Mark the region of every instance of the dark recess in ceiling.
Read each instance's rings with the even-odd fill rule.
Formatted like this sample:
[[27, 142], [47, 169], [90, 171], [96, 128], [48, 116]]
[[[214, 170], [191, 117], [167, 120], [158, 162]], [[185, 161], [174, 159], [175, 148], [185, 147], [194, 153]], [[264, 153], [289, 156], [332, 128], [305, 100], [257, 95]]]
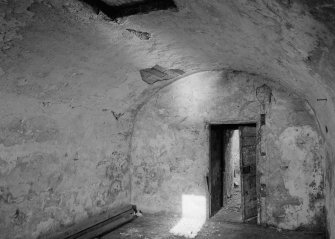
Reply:
[[91, 6], [97, 13], [102, 12], [110, 18], [114, 20], [115, 19], [132, 15], [139, 14], [143, 14], [159, 10], [165, 10], [172, 9], [177, 10], [177, 7], [173, 0], [145, 0], [126, 3], [119, 5], [110, 5], [101, 0], [78, 0], [85, 3]]

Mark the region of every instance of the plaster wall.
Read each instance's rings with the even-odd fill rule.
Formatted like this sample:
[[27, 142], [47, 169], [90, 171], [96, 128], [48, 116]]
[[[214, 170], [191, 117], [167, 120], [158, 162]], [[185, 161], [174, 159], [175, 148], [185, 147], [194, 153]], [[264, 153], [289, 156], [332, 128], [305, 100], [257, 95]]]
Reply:
[[208, 174], [209, 151], [208, 129], [206, 125], [210, 122], [221, 122], [242, 121], [257, 122], [260, 114], [260, 104], [256, 96], [256, 89], [265, 83], [272, 89], [272, 97], [267, 109], [266, 124], [260, 131], [261, 139], [258, 149], [267, 155], [259, 157], [257, 162], [258, 172], [263, 189], [262, 197], [263, 201], [261, 223], [275, 226], [286, 229], [292, 229], [303, 228], [315, 230], [323, 230], [325, 226], [324, 201], [323, 161], [325, 156], [324, 145], [312, 111], [303, 99], [271, 81], [252, 75], [229, 71], [195, 73], [160, 90], [138, 113], [133, 132], [131, 153], [132, 197], [132, 202], [145, 211], [168, 211], [179, 212], [181, 208], [181, 201], [182, 195], [194, 194], [208, 197], [206, 178]]
[[[1, 42], [0, 99], [0, 239], [24, 238], [28, 239], [50, 234], [114, 207], [130, 202], [129, 149], [129, 137], [131, 133], [133, 114], [128, 104], [133, 105], [132, 93], [141, 87], [133, 85], [111, 82], [110, 77], [116, 71], [107, 64], [99, 63], [98, 58], [89, 56], [101, 51], [105, 45], [100, 41], [94, 41], [97, 46], [91, 47], [89, 37], [84, 29], [75, 27], [72, 20], [62, 18], [48, 6], [24, 2], [15, 4], [11, 2], [7, 4], [0, 2], [1, 17], [8, 16], [9, 21], [0, 20], [8, 23], [5, 41]], [[21, 37], [15, 34], [18, 25], [27, 23], [33, 18], [37, 24], [24, 31], [26, 41], [18, 48], [13, 47], [13, 41]], [[92, 70], [90, 61], [96, 62], [100, 69], [110, 67], [107, 72]], [[99, 82], [108, 83], [109, 87], [98, 88]], [[58, 30], [54, 24], [61, 26]], [[127, 98], [126, 104], [122, 99]], [[33, 11], [39, 13], [34, 16]]]
[[241, 177], [240, 172], [240, 146], [239, 131], [234, 131], [232, 138], [233, 145], [232, 146], [232, 155], [233, 165], [233, 169], [235, 173], [234, 176], [233, 183], [233, 185], [236, 181], [237, 185], [240, 185], [240, 181]]
[[[102, 112], [76, 109], [71, 109], [71, 114], [66, 110], [57, 114], [40, 112], [34, 99], [30, 100], [23, 96], [17, 97], [10, 93], [0, 95], [1, 120], [0, 127], [0, 206], [0, 238], [35, 238], [42, 234], [51, 232], [80, 221], [108, 209], [129, 202], [129, 161], [127, 143], [127, 137], [117, 134], [123, 132], [124, 122], [119, 122]], [[59, 109], [64, 110], [64, 105], [58, 105]], [[113, 127], [118, 130], [114, 132], [109, 131]], [[11, 111], [8, 115], [2, 113]]]
[[[0, 5], [0, 117], [1, 132], [7, 137], [1, 137], [0, 163], [2, 184], [0, 207], [5, 217], [0, 218], [0, 234], [10, 238], [32, 238], [41, 233], [48, 232], [89, 217], [89, 212], [97, 213], [121, 202], [129, 202], [129, 185], [128, 172], [116, 171], [123, 162], [129, 162], [129, 141], [137, 108], [166, 82], [159, 82], [149, 86], [142, 82], [139, 70], [158, 64], [167, 68], [180, 69], [187, 73], [202, 70], [228, 68], [260, 74], [282, 83], [308, 100], [316, 114], [326, 141], [326, 185], [325, 190], [328, 228], [331, 238], [335, 238], [335, 151], [335, 117], [334, 94], [335, 55], [334, 34], [326, 28], [324, 22], [315, 19], [311, 12], [325, 18], [330, 16], [322, 12], [333, 9], [321, 1], [276, 1], [214, 0], [210, 1], [196, 0], [176, 0], [179, 12], [163, 11], [128, 17], [118, 22], [114, 22], [77, 1], [59, 0], [1, 0]], [[69, 194], [68, 189], [74, 194], [79, 194], [74, 211], [71, 197], [63, 197], [61, 207], [55, 206], [55, 212], [41, 206], [43, 194], [28, 194], [23, 177], [15, 178], [11, 172], [26, 161], [39, 162], [30, 166], [27, 175], [32, 184], [40, 185], [39, 177], [45, 178], [37, 192], [47, 192], [50, 185], [45, 179], [53, 174], [67, 175], [56, 193], [51, 193], [49, 201], [57, 201], [59, 196]], [[134, 29], [150, 33], [150, 40], [142, 40], [125, 29]], [[112, 183], [122, 180], [122, 192], [109, 193]], [[101, 195], [108, 195], [98, 207], [86, 202], [98, 202], [97, 192]], [[95, 182], [99, 181], [105, 186], [97, 188], [85, 182], [89, 177]], [[9, 203], [11, 196], [25, 198]], [[67, 173], [68, 164], [78, 168]], [[53, 163], [52, 169], [41, 158]], [[113, 170], [108, 170], [112, 177], [106, 177], [107, 167]], [[94, 168], [99, 164], [100, 173]], [[319, 97], [328, 101], [318, 101]]]

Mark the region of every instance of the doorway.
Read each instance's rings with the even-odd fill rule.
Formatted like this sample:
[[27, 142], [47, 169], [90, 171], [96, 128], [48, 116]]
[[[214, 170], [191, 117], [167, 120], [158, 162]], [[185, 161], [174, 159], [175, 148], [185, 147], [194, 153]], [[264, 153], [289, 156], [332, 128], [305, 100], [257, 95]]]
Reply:
[[210, 217], [214, 216], [224, 221], [257, 223], [258, 209], [257, 205], [256, 174], [256, 124], [210, 124], [210, 141], [209, 139], [210, 149], [209, 178], [209, 209]]

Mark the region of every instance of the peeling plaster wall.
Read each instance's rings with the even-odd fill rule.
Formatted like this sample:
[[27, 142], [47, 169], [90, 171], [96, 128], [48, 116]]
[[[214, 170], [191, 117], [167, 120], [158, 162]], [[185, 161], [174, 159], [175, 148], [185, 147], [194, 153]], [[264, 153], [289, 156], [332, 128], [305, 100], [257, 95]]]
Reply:
[[[335, 98], [335, 87], [333, 77], [335, 73], [334, 34], [324, 25], [335, 26], [325, 19], [332, 16], [322, 13], [330, 8], [321, 1], [279, 1], [214, 0], [210, 1], [196, 0], [176, 0], [179, 12], [164, 11], [130, 17], [114, 22], [77, 1], [63, 0], [0, 0], [0, 156], [1, 180], [12, 184], [9, 189], [3, 182], [1, 191], [1, 210], [5, 210], [7, 216], [0, 219], [0, 234], [10, 238], [33, 238], [41, 232], [51, 231], [88, 217], [89, 207], [94, 214], [123, 202], [129, 202], [129, 174], [121, 165], [129, 164], [129, 142], [137, 109], [158, 89], [167, 83], [163, 81], [150, 86], [141, 81], [139, 70], [153, 67], [157, 64], [169, 69], [180, 69], [187, 73], [208, 69], [230, 68], [259, 74], [278, 81], [304, 96], [309, 101], [315, 112], [326, 140], [325, 188], [328, 230], [331, 238], [335, 238], [335, 144]], [[11, 170], [16, 170], [16, 163], [31, 163], [35, 175], [33, 184], [40, 185], [38, 178], [56, 177], [56, 184], [45, 182], [39, 191], [48, 192], [49, 185], [66, 184], [68, 179], [70, 186], [57, 186], [57, 194], [69, 194], [67, 188], [81, 199], [71, 201], [54, 212], [41, 207], [44, 196], [26, 196], [27, 188], [14, 192], [13, 188], [22, 188], [20, 182], [25, 179], [12, 180]], [[150, 39], [144, 41], [125, 29], [134, 29], [150, 34]], [[122, 190], [118, 193], [108, 193], [114, 181], [122, 181]], [[54, 162], [53, 169], [44, 171], [42, 159]], [[58, 181], [57, 173], [64, 168], [63, 179]], [[97, 202], [101, 199], [103, 206], [95, 206], [89, 202]], [[97, 189], [94, 183], [99, 181], [102, 186]], [[92, 176], [92, 184], [84, 181]], [[327, 98], [327, 101], [317, 101], [318, 98]], [[119, 189], [120, 182], [112, 186]], [[12, 197], [14, 203], [8, 204]]]
[[[66, 109], [63, 113], [55, 114], [38, 111], [38, 102], [32, 99], [29, 103], [24, 95], [20, 95], [18, 100], [11, 94], [2, 94], [0, 98], [1, 116], [5, 115], [5, 108], [10, 107], [10, 114], [1, 118], [0, 131], [0, 214], [3, 215], [0, 220], [0, 230], [1, 238], [16, 238], [20, 236], [24, 238], [34, 238], [43, 233], [56, 230], [63, 226], [72, 224], [107, 209], [129, 202], [129, 159], [127, 149], [127, 137], [119, 134], [124, 133], [123, 128], [124, 120], [117, 122], [112, 116], [102, 112], [92, 112], [80, 109], [72, 109], [70, 114]], [[119, 131], [114, 132], [109, 129], [113, 127]], [[15, 101], [16, 105], [10, 103], [9, 99]], [[58, 105], [58, 107], [69, 107], [64, 105]]]
[[[100, 91], [96, 88], [92, 91], [91, 77], [97, 82], [109, 81], [108, 72], [95, 77], [87, 63], [89, 53], [81, 50], [89, 45], [87, 37], [80, 36], [78, 29], [70, 35], [68, 23], [74, 23], [68, 19], [61, 21], [59, 16], [50, 12], [49, 19], [45, 19], [45, 13], [51, 10], [47, 5], [13, 2], [7, 4], [0, 2], [1, 22], [0, 27], [5, 27], [5, 37], [0, 37], [0, 65], [0, 216], [0, 239], [33, 238], [56, 231], [109, 209], [130, 202], [129, 149], [129, 137], [132, 127], [132, 112], [121, 102], [121, 97], [127, 97], [129, 104], [133, 103], [126, 90], [118, 96], [120, 100], [119, 104], [110, 105], [111, 99], [104, 96], [117, 93]], [[36, 25], [32, 28], [26, 27], [24, 33], [26, 41], [19, 48], [14, 42], [22, 37], [18, 32], [22, 26], [36, 20]], [[128, 88], [128, 84], [118, 84], [119, 89]], [[60, 26], [64, 24], [61, 31], [56, 30], [55, 22]], [[46, 31], [46, 34], [39, 34], [39, 31]], [[64, 44], [68, 46], [68, 50], [63, 48]], [[40, 13], [35, 15], [32, 11]]]
[[262, 195], [265, 202], [261, 209], [265, 215], [261, 219], [261, 223], [275, 226], [286, 229], [293, 229], [304, 228], [310, 230], [323, 230], [325, 226], [324, 201], [323, 163], [325, 155], [324, 146], [313, 113], [304, 100], [280, 86], [257, 76], [234, 72], [207, 72], [195, 74], [182, 79], [162, 89], [141, 109], [137, 116], [132, 139], [132, 151], [131, 155], [132, 163], [132, 202], [142, 209], [149, 211], [159, 211], [164, 210], [177, 212], [181, 210], [181, 198], [183, 194], [207, 195], [206, 175], [208, 175], [209, 149], [208, 129], [205, 122], [222, 122], [234, 120], [258, 121], [260, 110], [260, 104], [256, 97], [256, 88], [265, 83], [272, 88], [272, 102], [269, 106], [266, 118], [267, 124], [262, 128], [261, 139], [261, 146], [266, 155], [259, 158], [258, 162], [258, 172], [261, 184], [266, 188]]

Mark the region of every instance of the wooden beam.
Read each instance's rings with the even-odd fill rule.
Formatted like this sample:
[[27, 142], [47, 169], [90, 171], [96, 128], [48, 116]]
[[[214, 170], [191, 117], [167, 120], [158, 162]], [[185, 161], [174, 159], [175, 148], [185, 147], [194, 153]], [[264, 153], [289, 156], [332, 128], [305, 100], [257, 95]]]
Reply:
[[90, 239], [105, 234], [118, 227], [136, 218], [135, 211], [136, 213], [136, 206], [132, 205], [126, 205], [121, 207], [107, 211], [103, 213], [89, 218], [81, 222], [63, 229], [52, 236], [48, 235], [44, 235], [38, 238], [43, 239]]

